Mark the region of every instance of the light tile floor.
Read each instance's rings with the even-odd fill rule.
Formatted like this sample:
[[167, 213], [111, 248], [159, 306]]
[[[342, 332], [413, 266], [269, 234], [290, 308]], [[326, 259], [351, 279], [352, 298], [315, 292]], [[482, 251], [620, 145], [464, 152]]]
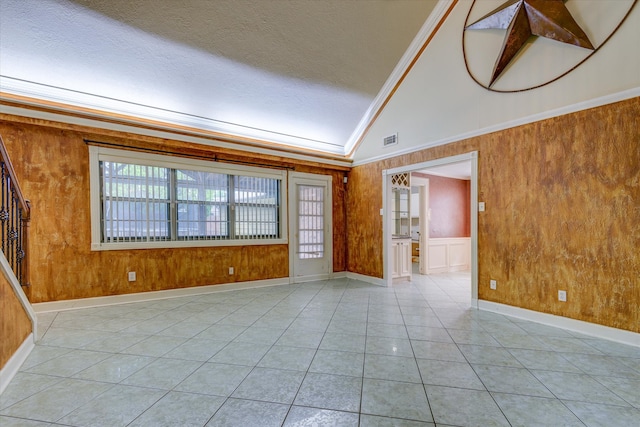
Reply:
[[218, 293], [39, 315], [40, 341], [0, 399], [0, 426], [305, 426], [640, 426], [640, 349], [470, 308], [470, 277], [468, 272], [415, 277], [413, 282], [386, 288], [346, 279]]

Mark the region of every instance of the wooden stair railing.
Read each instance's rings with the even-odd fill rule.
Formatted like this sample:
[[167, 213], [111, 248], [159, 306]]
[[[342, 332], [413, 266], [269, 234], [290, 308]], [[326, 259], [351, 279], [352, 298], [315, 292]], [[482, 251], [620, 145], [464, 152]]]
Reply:
[[0, 196], [0, 231], [1, 247], [4, 254], [21, 286], [26, 287], [30, 286], [28, 263], [28, 235], [30, 219], [30, 203], [24, 197], [19, 185], [2, 137], [0, 135], [0, 173], [1, 177]]

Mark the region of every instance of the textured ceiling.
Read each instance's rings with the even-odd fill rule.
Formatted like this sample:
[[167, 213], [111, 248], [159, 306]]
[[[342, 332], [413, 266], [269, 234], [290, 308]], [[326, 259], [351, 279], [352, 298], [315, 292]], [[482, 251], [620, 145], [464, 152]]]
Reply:
[[164, 1], [152, 0], [74, 0], [74, 2], [127, 25], [175, 42], [277, 74], [331, 85], [374, 97], [426, 18], [434, 2], [410, 0], [285, 0], [216, 0], [212, 1], [198, 0]]
[[14, 93], [117, 113], [167, 121], [204, 129], [344, 155], [344, 148], [397, 64], [436, 5], [438, 0], [50, 0], [0, 0], [0, 91]]

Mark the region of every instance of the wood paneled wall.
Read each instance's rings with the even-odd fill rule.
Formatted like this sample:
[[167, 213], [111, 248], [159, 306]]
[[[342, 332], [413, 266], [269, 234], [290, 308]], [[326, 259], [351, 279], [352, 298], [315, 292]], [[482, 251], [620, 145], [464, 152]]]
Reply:
[[[486, 300], [633, 331], [640, 332], [640, 173], [640, 97], [625, 101], [537, 122], [378, 162], [355, 167], [351, 172], [347, 197], [348, 255], [346, 270], [382, 278], [382, 220], [378, 211], [382, 206], [382, 170], [455, 155], [477, 150], [479, 163], [478, 182], [479, 200], [486, 202], [486, 211], [478, 214], [479, 299]], [[558, 302], [558, 290], [567, 290], [567, 302]], [[489, 279], [497, 280], [497, 291], [489, 288]]]
[[[345, 206], [343, 176], [347, 168], [333, 167], [271, 156], [256, 157], [250, 153], [149, 137], [135, 137], [110, 131], [105, 134], [95, 134], [99, 130], [18, 117], [1, 116], [0, 130], [14, 164], [22, 188], [32, 205], [31, 236], [31, 287], [28, 292], [32, 303], [236, 282], [289, 277], [288, 245], [246, 246], [200, 248], [90, 251], [89, 154], [84, 139], [121, 143], [138, 147], [155, 148], [206, 155], [287, 167], [300, 171], [333, 175], [334, 227], [334, 271], [344, 271], [346, 262]], [[134, 283], [127, 280], [127, 271], [136, 271], [137, 279]], [[229, 266], [236, 268], [233, 276], [228, 275]]]
[[347, 271], [375, 277], [382, 277], [382, 233], [383, 221], [380, 211], [382, 207], [382, 170], [387, 168], [382, 166], [384, 162], [353, 168], [349, 174], [346, 196], [347, 204]]
[[[271, 159], [302, 171], [333, 175], [334, 221], [334, 271], [349, 271], [376, 277], [382, 277], [382, 170], [478, 150], [479, 156], [479, 199], [486, 202], [487, 210], [479, 215], [479, 298], [609, 326], [640, 332], [640, 125], [640, 97], [626, 101], [547, 120], [353, 168], [346, 186], [341, 182], [345, 171], [307, 164], [297, 164], [287, 159]], [[49, 301], [288, 276], [288, 245], [90, 252], [88, 150], [82, 138], [106, 139], [94, 130], [69, 129], [62, 125], [38, 121], [28, 122], [3, 116], [0, 128], [22, 186], [33, 206], [31, 302]], [[190, 144], [142, 137], [136, 143], [162, 144], [181, 149]], [[568, 302], [557, 302], [557, 290], [567, 290]], [[127, 282], [126, 271], [138, 271], [138, 281]], [[131, 135], [108, 135], [122, 142], [131, 141]], [[489, 290], [489, 279], [498, 280], [498, 290]], [[226, 275], [228, 265], [236, 266], [235, 276]], [[237, 158], [251, 158], [247, 153], [237, 152]], [[213, 150], [199, 145], [198, 150]]]
[[30, 320], [9, 282], [3, 273], [0, 273], [0, 368], [3, 368], [5, 365], [32, 331], [32, 325]]

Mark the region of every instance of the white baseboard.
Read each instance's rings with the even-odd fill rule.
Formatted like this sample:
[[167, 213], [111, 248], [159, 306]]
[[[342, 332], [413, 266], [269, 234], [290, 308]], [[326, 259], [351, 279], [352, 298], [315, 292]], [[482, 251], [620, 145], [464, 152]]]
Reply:
[[[184, 288], [108, 296], [36, 303], [32, 305], [35, 313], [40, 313], [88, 308], [101, 306], [149, 301], [171, 298], [245, 289], [292, 284], [320, 280], [346, 278], [356, 273], [338, 272], [331, 275], [306, 276], [297, 278], [286, 278], [270, 279], [214, 285], [200, 286]], [[365, 281], [369, 283], [380, 284], [382, 279], [370, 278], [369, 276], [357, 275], [354, 279]], [[371, 280], [371, 279], [380, 281], [380, 283]]]
[[12, 269], [3, 252], [0, 251], [0, 274], [4, 274], [5, 278], [13, 289], [16, 297], [19, 301], [32, 324], [32, 333], [34, 337], [37, 336], [37, 317], [32, 305], [28, 299]]
[[386, 287], [388, 285], [384, 279], [351, 272], [346, 272], [346, 276], [348, 279], [357, 280], [375, 285], [382, 286]]
[[14, 377], [35, 346], [34, 334], [29, 334], [20, 346], [0, 371], [0, 396]]
[[633, 332], [601, 325], [569, 318], [530, 310], [498, 303], [482, 300], [478, 300], [478, 307], [479, 309], [539, 323], [572, 331], [595, 337], [617, 342], [628, 345], [640, 347], [640, 334]]
[[315, 275], [292, 277], [290, 277], [290, 283], [302, 283], [314, 281], [330, 280], [335, 279], [341, 279], [347, 277], [347, 272], [343, 271], [339, 272], [334, 272], [327, 274]]
[[171, 298], [204, 294], [227, 291], [256, 288], [289, 284], [289, 278], [281, 278], [242, 282], [202, 286], [146, 292], [118, 295], [70, 300], [56, 301], [32, 304], [36, 313], [70, 310], [76, 309], [118, 304], [150, 301]]
[[328, 272], [327, 274], [323, 274], [313, 275], [302, 276], [290, 277], [289, 279], [289, 283], [293, 284], [294, 283], [303, 283], [316, 281], [320, 281], [329, 280], [330, 278]]

